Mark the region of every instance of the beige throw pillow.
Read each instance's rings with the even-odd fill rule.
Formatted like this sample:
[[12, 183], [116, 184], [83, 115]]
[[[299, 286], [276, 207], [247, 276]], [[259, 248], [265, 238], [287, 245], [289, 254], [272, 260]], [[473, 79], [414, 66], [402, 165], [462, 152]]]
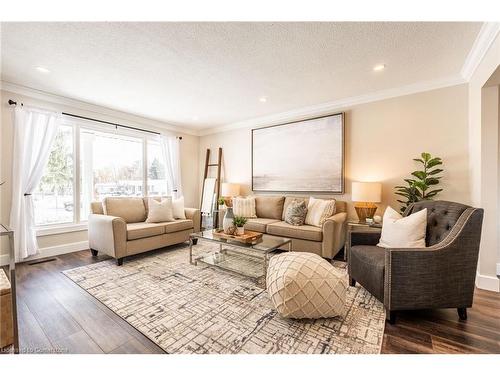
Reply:
[[245, 198], [241, 197], [237, 197], [232, 199], [233, 206], [233, 210], [234, 216], [240, 216], [248, 218], [256, 218], [255, 197], [250, 196]]
[[174, 219], [186, 219], [184, 205], [184, 197], [181, 197], [177, 199], [172, 199], [173, 215]]
[[387, 248], [423, 248], [426, 246], [425, 241], [427, 221], [427, 209], [423, 209], [408, 216], [404, 217], [400, 214], [390, 207], [387, 207], [383, 219], [383, 223], [380, 241], [377, 246]]
[[308, 205], [306, 218], [305, 220], [305, 224], [314, 226], [321, 227], [327, 218], [335, 214], [335, 199], [329, 200], [318, 199], [310, 197]]
[[147, 223], [154, 223], [174, 221], [173, 211], [172, 198], [167, 196], [160, 201], [150, 198], [148, 202], [148, 216], [146, 220]]

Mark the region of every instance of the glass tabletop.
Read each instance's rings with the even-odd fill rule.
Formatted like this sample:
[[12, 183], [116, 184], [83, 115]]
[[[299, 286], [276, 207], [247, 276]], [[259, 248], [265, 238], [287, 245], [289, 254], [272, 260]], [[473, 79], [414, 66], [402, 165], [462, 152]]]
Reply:
[[213, 235], [213, 230], [207, 230], [191, 234], [191, 237], [203, 239], [222, 244], [227, 244], [232, 246], [268, 252], [275, 250], [291, 242], [291, 239], [283, 237], [278, 237], [265, 234], [259, 239], [252, 243], [243, 243], [236, 240], [220, 238]]

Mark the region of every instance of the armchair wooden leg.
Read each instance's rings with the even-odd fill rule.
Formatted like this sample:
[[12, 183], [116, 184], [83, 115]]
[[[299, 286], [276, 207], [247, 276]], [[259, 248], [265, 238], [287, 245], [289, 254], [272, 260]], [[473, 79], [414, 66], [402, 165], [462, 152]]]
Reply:
[[353, 287], [356, 286], [356, 280], [350, 277], [349, 278], [349, 285]]
[[90, 249], [92, 256], [94, 256], [94, 257], [98, 255], [98, 250]]
[[386, 313], [386, 319], [388, 322], [388, 323], [392, 325], [396, 323], [396, 313], [395, 311], [391, 311], [387, 310]]
[[457, 310], [459, 317], [460, 320], [467, 320], [467, 309], [465, 308], [457, 308]]
[[120, 258], [116, 259], [116, 261], [118, 266], [122, 266], [123, 264], [123, 259], [125, 258]]
[[191, 241], [192, 239], [192, 244], [195, 245], [197, 245], [198, 239], [199, 238], [192, 238]]

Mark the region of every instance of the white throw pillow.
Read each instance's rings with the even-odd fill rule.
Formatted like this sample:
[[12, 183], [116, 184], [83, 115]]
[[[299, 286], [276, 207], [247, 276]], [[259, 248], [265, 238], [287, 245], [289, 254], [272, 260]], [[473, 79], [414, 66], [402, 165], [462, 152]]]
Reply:
[[161, 200], [161, 202], [155, 199], [151, 198], [148, 201], [148, 216], [146, 220], [147, 223], [154, 223], [174, 221], [173, 211], [172, 198], [170, 197], [166, 197]]
[[246, 198], [242, 197], [237, 197], [232, 200], [234, 216], [241, 216], [247, 218], [256, 218], [256, 212], [255, 197], [251, 196]]
[[173, 212], [173, 217], [176, 219], [186, 219], [184, 207], [184, 197], [182, 196], [181, 198], [175, 199], [172, 200]]
[[427, 221], [427, 209], [423, 209], [408, 216], [404, 217], [400, 214], [390, 207], [387, 207], [383, 219], [382, 231], [380, 240], [377, 246], [387, 248], [422, 248], [426, 247], [425, 241]]
[[312, 197], [310, 197], [308, 202], [307, 213], [305, 221], [305, 224], [319, 227], [323, 225], [327, 218], [335, 214], [335, 205], [336, 201], [334, 199], [330, 200], [317, 199]]

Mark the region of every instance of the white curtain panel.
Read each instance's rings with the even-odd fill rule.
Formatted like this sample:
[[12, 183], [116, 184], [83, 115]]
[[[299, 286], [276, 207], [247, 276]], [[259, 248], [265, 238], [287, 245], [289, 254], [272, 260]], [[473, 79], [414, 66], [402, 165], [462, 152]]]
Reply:
[[50, 154], [51, 147], [57, 132], [58, 127], [61, 122], [61, 114], [23, 106], [17, 106], [14, 110], [14, 132], [12, 182], [12, 202], [10, 218], [10, 226], [14, 233], [14, 243], [16, 262], [39, 252], [36, 237], [32, 194], [36, 188], [41, 179]]
[[183, 196], [182, 188], [181, 175], [180, 152], [180, 139], [174, 136], [160, 135], [160, 142], [163, 155], [165, 162], [166, 169], [167, 191], [169, 195], [179, 198], [179, 197]]

